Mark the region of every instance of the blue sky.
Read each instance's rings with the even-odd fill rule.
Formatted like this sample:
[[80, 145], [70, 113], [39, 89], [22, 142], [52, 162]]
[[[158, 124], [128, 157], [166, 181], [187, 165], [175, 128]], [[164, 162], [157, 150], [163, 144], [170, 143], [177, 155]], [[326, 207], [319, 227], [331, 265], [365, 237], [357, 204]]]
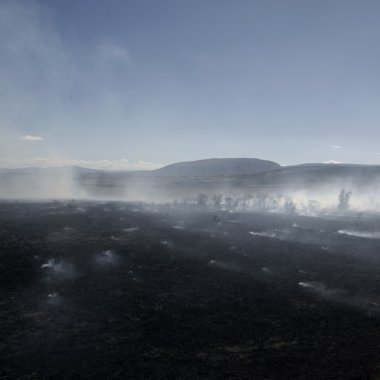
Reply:
[[153, 168], [167, 163], [212, 157], [255, 157], [274, 160], [282, 164], [331, 161], [380, 164], [379, 129], [380, 113], [380, 2], [376, 0], [234, 0], [148, 1], [104, 0], [0, 0], [0, 167], [31, 166], [77, 165], [114, 169]]

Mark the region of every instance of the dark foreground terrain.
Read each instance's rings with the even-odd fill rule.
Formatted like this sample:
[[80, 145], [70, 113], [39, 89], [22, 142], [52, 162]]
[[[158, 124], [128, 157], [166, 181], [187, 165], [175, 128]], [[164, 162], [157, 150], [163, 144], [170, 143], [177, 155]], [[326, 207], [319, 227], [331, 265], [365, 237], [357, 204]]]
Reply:
[[380, 379], [380, 218], [371, 215], [316, 218], [265, 214], [185, 210], [139, 204], [74, 202], [26, 203], [0, 203], [0, 377], [26, 379], [106, 379], [110, 378], [153, 379]]

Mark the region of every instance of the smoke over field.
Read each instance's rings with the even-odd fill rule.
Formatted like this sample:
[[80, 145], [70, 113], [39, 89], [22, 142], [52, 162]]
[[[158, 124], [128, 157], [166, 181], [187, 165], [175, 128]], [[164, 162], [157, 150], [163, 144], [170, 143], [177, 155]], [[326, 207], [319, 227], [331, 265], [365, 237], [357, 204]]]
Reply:
[[252, 159], [219, 159], [174, 164], [157, 170], [133, 172], [113, 172], [79, 168], [0, 170], [0, 293], [2, 300], [0, 378], [48, 377], [87, 378], [177, 379], [225, 379], [238, 370], [237, 378], [314, 380], [325, 379], [369, 378], [379, 377], [380, 285], [380, 240], [379, 167], [347, 165], [304, 165], [284, 168], [273, 162]]
[[[126, 172], [109, 172], [78, 168], [32, 169], [0, 171], [0, 197], [11, 199], [79, 199], [137, 201], [152, 203], [167, 203], [175, 205], [227, 210], [279, 212], [289, 214], [319, 215], [334, 212], [344, 213], [350, 211], [380, 211], [380, 202], [377, 195], [380, 190], [380, 167], [360, 165], [304, 165], [289, 167], [280, 167], [274, 163], [269, 164], [265, 161], [258, 166], [256, 160], [247, 169], [247, 161], [222, 160], [207, 160], [176, 164], [152, 171]], [[210, 174], [211, 169], [215, 169], [215, 175]], [[241, 174], [241, 170], [246, 170], [245, 174]]]
[[299, 0], [199, 0], [195, 1], [155, 0], [0, 0], [0, 380], [99, 380], [380, 380], [380, 137], [379, 76], [380, 0], [303, 1]]

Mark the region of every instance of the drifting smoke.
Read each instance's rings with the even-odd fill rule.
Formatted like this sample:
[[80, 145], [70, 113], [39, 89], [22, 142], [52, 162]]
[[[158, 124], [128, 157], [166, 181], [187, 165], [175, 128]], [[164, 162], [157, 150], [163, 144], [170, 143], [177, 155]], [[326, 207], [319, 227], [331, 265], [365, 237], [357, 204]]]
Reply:
[[369, 315], [373, 313], [378, 314], [380, 313], [379, 304], [376, 298], [359, 296], [359, 295], [350, 295], [342, 289], [336, 289], [328, 288], [325, 284], [318, 282], [299, 282], [298, 285], [306, 290], [319, 296], [327, 300], [347, 305], [368, 311]]
[[114, 266], [118, 265], [119, 261], [119, 258], [117, 254], [116, 254], [111, 250], [105, 250], [95, 256], [95, 263], [100, 266]]
[[334, 289], [328, 288], [325, 284], [318, 282], [299, 282], [298, 284], [299, 286], [308, 290], [322, 297], [323, 298], [333, 300], [339, 300], [343, 296], [345, 292], [343, 290], [339, 289]]
[[128, 228], [125, 228], [124, 231], [128, 233], [130, 232], [134, 232], [139, 230], [139, 227], [132, 227]]
[[47, 280], [52, 282], [59, 281], [67, 280], [73, 278], [77, 274], [73, 265], [65, 260], [50, 259], [48, 262], [41, 265], [41, 268], [46, 271], [46, 276]]
[[314, 289], [315, 287], [314, 285], [308, 282], [299, 282], [299, 286], [306, 288]]
[[85, 196], [85, 192], [81, 190], [76, 182], [76, 174], [74, 168], [68, 168], [42, 169], [35, 168], [31, 169], [19, 169], [10, 171], [6, 170], [0, 170], [0, 198], [19, 199], [69, 199], [74, 197], [79, 198]]
[[160, 242], [161, 244], [169, 248], [173, 248], [174, 246], [173, 242], [166, 240], [164, 240]]
[[341, 234], [346, 235], [363, 238], [370, 239], [380, 239], [380, 232], [369, 232], [363, 231], [345, 230], [339, 230], [338, 233]]
[[48, 305], [57, 306], [61, 305], [63, 302], [63, 300], [61, 296], [56, 292], [52, 292], [47, 295], [47, 303]]
[[265, 237], [272, 238], [276, 238], [276, 235], [273, 231], [272, 233], [266, 232], [256, 232], [250, 231], [249, 234], [253, 236]]
[[[79, 168], [24, 169], [12, 170], [0, 170], [0, 198], [30, 198], [37, 199], [66, 198], [105, 200], [114, 200], [163, 204], [167, 205], [168, 211], [172, 208], [207, 210], [222, 210], [232, 213], [250, 211], [317, 216], [332, 213], [345, 214], [354, 211], [380, 211], [380, 201], [378, 197], [380, 185], [376, 172], [368, 172], [368, 168], [362, 167], [363, 172], [357, 170], [348, 177], [341, 178], [332, 174], [317, 183], [312, 180], [312, 173], [304, 169], [306, 179], [292, 181], [287, 173], [282, 174], [281, 183], [277, 183], [279, 179], [270, 179], [266, 185], [260, 185], [262, 179], [254, 177], [248, 179], [231, 177], [211, 177], [196, 178], [164, 176], [151, 171], [141, 173], [125, 172], [105, 172]], [[177, 228], [184, 227], [178, 224]]]
[[175, 225], [173, 227], [174, 229], [183, 230], [185, 229], [185, 223], [184, 221], [180, 221]]
[[243, 269], [239, 266], [233, 263], [227, 263], [215, 260], [210, 260], [208, 263], [208, 265], [212, 267], [221, 269], [234, 272], [241, 272], [242, 270]]

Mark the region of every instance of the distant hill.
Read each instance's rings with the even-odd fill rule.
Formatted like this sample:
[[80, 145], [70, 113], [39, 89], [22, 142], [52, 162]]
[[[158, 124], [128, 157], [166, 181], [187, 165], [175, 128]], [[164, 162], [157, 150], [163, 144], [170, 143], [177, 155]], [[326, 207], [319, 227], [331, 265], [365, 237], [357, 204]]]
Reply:
[[232, 158], [212, 159], [175, 163], [156, 170], [124, 171], [113, 172], [75, 167], [7, 169], [0, 169], [0, 198], [63, 198], [88, 197], [154, 200], [159, 199], [178, 199], [202, 192], [209, 193], [236, 193], [243, 194], [258, 191], [290, 191], [311, 190], [318, 193], [329, 187], [334, 193], [343, 188], [351, 190], [357, 194], [369, 191], [375, 194], [380, 187], [380, 166], [372, 165], [338, 164], [306, 164], [291, 166], [281, 166], [275, 162], [251, 158]]
[[251, 176], [252, 182], [259, 184], [264, 184], [270, 186], [302, 187], [317, 186], [321, 186], [334, 183], [349, 184], [359, 187], [366, 187], [379, 184], [380, 178], [380, 165], [340, 164], [301, 164], [303, 165], [286, 166], [276, 170]]
[[192, 177], [215, 176], [245, 175], [269, 171], [271, 170], [280, 168], [279, 164], [272, 161], [263, 160], [254, 158], [213, 158], [201, 160], [175, 163], [153, 171], [151, 171], [151, 174], [162, 176], [187, 176]]

